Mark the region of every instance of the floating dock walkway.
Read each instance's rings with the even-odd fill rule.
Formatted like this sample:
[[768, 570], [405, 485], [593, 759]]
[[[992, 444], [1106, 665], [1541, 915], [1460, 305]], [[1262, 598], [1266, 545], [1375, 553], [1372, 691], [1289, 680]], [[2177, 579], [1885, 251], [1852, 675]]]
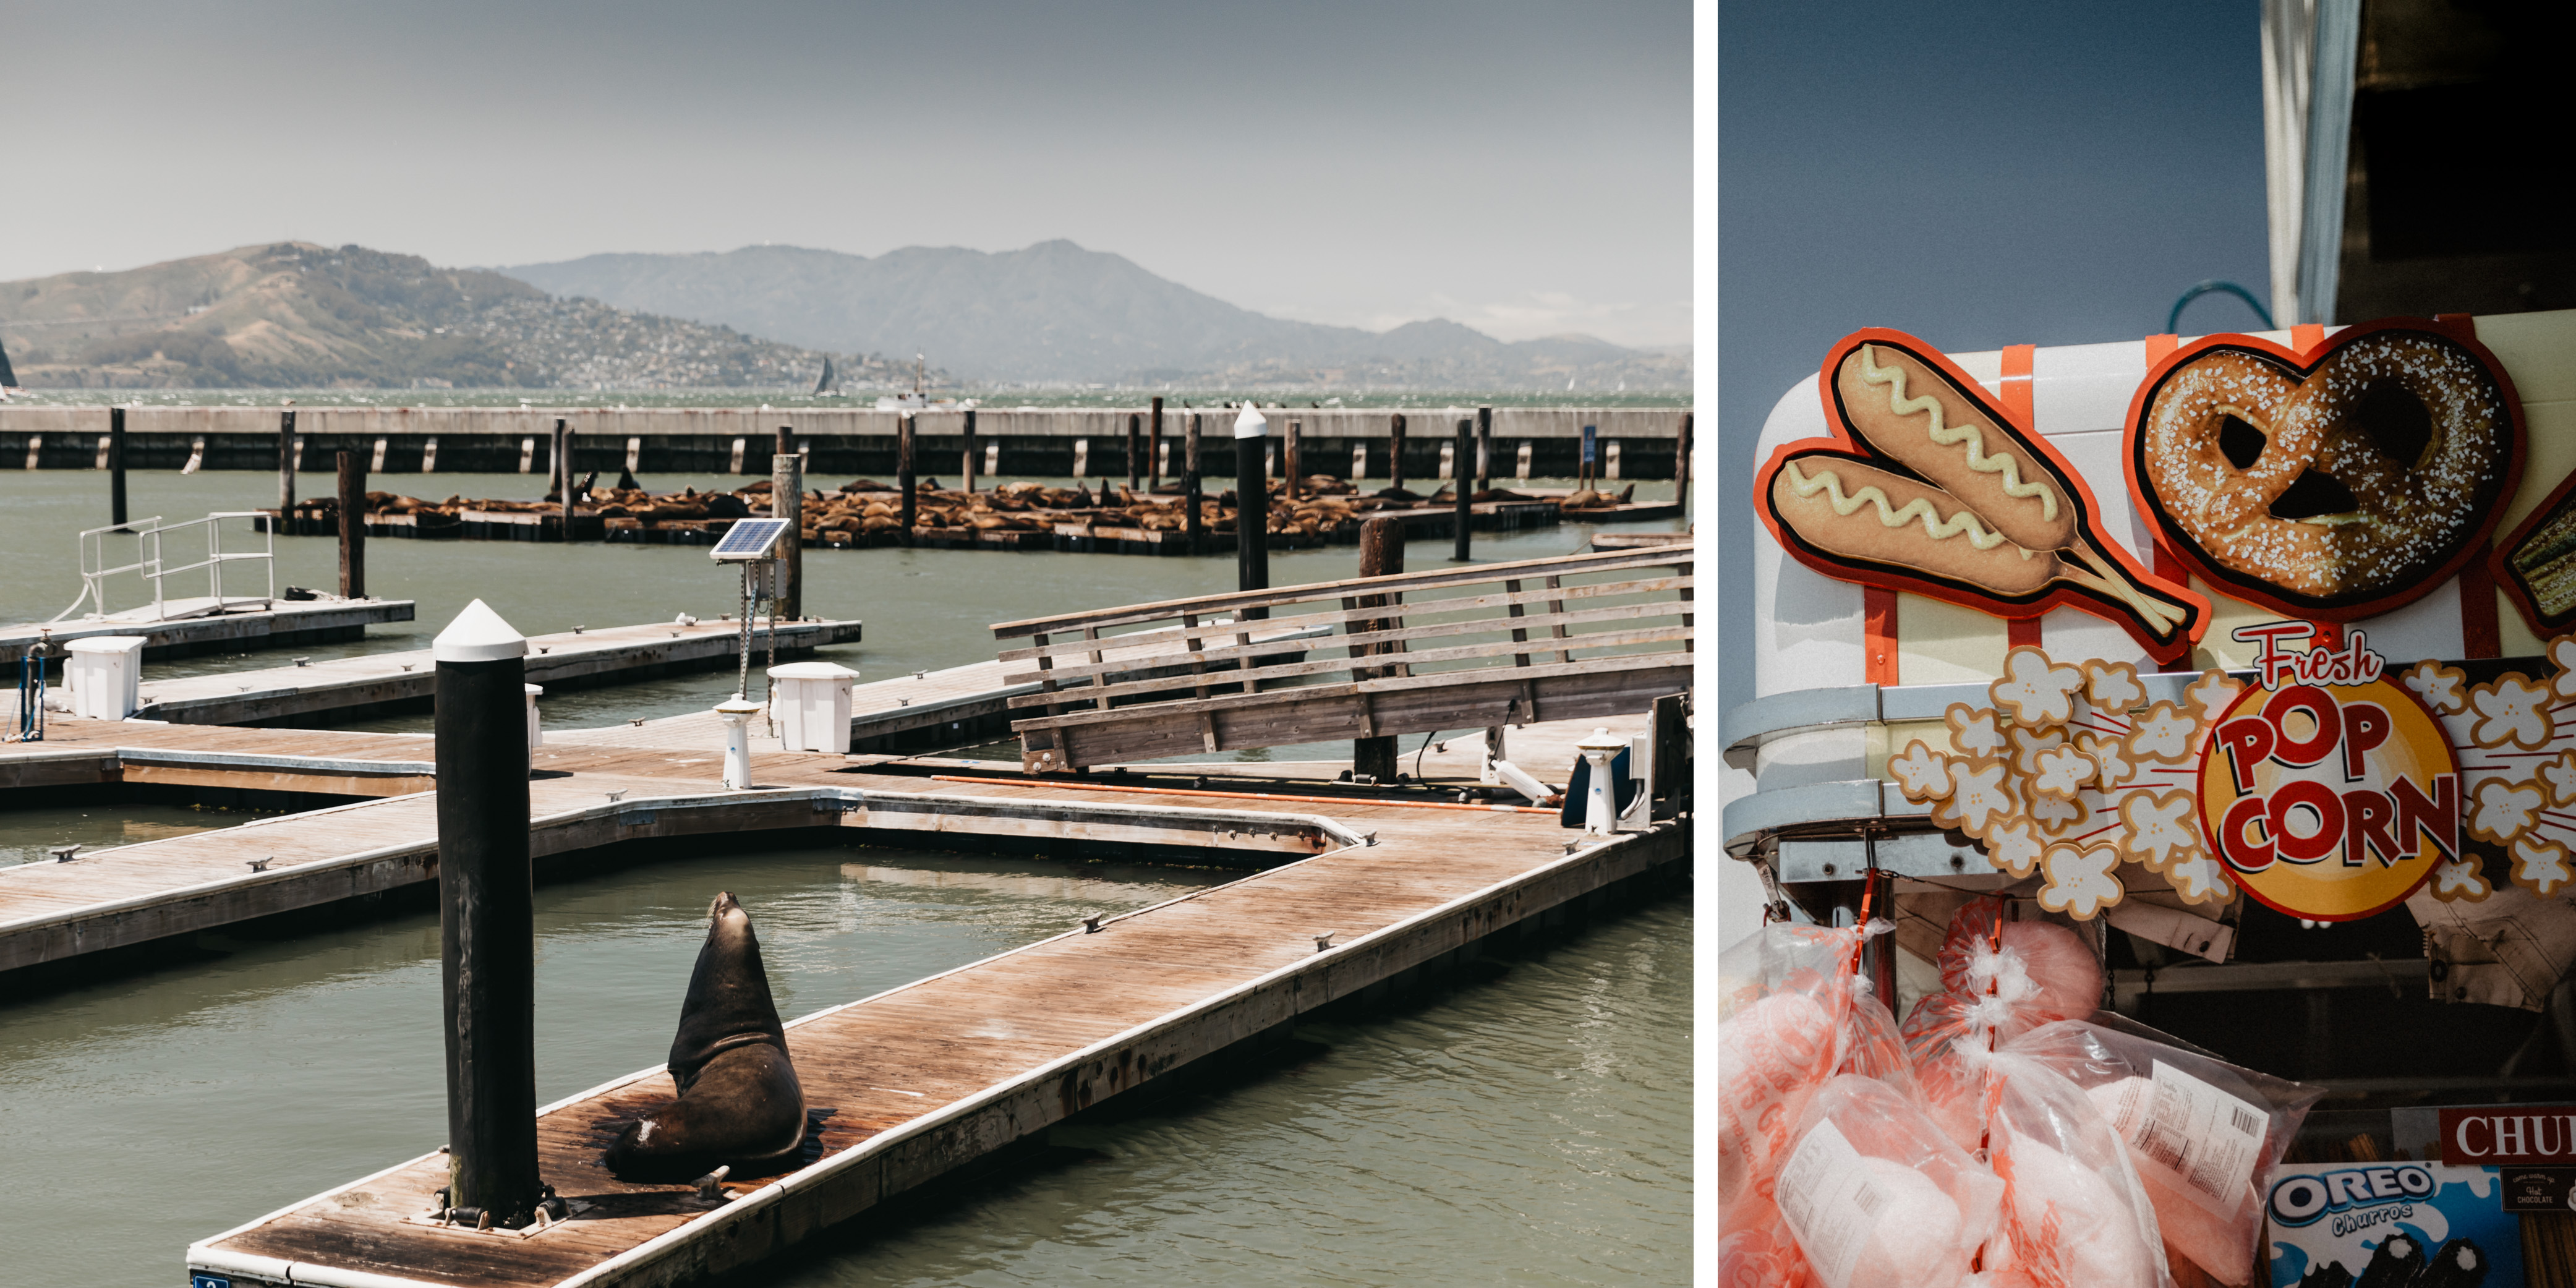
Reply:
[[[179, 723], [245, 726], [329, 723], [432, 698], [435, 668], [428, 649], [321, 660], [293, 666], [143, 681], [138, 718]], [[663, 674], [729, 668], [736, 664], [741, 624], [722, 620], [620, 626], [531, 637], [526, 662], [527, 682], [555, 690], [628, 682]], [[860, 641], [862, 624], [855, 620], [807, 620], [777, 624], [777, 653], [784, 658], [827, 646]], [[765, 621], [754, 629], [754, 665], [765, 664], [771, 629]]]
[[102, 616], [51, 623], [0, 626], [0, 663], [16, 663], [39, 638], [48, 639], [58, 666], [63, 644], [82, 637], [143, 635], [145, 660], [161, 660], [205, 652], [297, 647], [362, 637], [368, 625], [414, 621], [413, 600], [319, 598], [308, 600], [244, 601], [235, 596], [224, 606], [211, 599], [174, 599], [165, 602], [158, 617], [150, 607]]

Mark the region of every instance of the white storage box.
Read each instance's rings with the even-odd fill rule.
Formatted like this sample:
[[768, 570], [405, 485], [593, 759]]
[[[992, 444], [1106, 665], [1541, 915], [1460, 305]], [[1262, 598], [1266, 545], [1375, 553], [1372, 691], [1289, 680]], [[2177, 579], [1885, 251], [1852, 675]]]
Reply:
[[769, 668], [767, 673], [772, 682], [771, 709], [785, 750], [839, 754], [848, 751], [853, 685], [859, 672], [828, 662], [800, 662]]
[[66, 680], [72, 692], [72, 714], [85, 718], [120, 720], [128, 718], [138, 709], [141, 652], [147, 641], [142, 637], [105, 636], [76, 639], [67, 643]]

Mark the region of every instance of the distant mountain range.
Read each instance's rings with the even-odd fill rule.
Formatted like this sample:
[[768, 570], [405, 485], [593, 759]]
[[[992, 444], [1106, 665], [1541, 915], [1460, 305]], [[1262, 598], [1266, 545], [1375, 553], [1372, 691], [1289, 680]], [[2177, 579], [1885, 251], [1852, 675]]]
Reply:
[[1000, 384], [1181, 382], [1204, 387], [1242, 388], [1283, 385], [1511, 389], [1607, 388], [1623, 382], [1636, 389], [1687, 388], [1691, 378], [1686, 352], [1632, 350], [1579, 334], [1505, 343], [1447, 319], [1416, 322], [1382, 332], [1288, 321], [1252, 312], [1154, 275], [1126, 258], [1055, 239], [1009, 253], [911, 246], [874, 257], [783, 246], [749, 247], [722, 253], [600, 255], [495, 270], [559, 295], [593, 298], [615, 306], [707, 321], [821, 350], [883, 354], [899, 360], [918, 353], [965, 379]]
[[[684, 387], [811, 388], [826, 355], [715, 325], [635, 312], [590, 300], [566, 300], [492, 271], [436, 268], [423, 258], [364, 249], [284, 241], [109, 273], [74, 273], [0, 284], [0, 341], [13, 357], [19, 381], [30, 388], [302, 388], [499, 387], [649, 389]], [[887, 364], [835, 353], [847, 378], [893, 380], [898, 374]]]
[[1198, 389], [1671, 390], [1690, 385], [1688, 351], [1639, 351], [1578, 334], [1508, 343], [1440, 318], [1378, 332], [1289, 321], [1254, 313], [1155, 276], [1124, 258], [1055, 240], [1008, 253], [912, 247], [872, 258], [792, 247], [752, 247], [719, 254], [611, 254], [497, 270], [440, 268], [417, 256], [298, 242], [259, 245], [116, 272], [72, 273], [0, 284], [0, 341], [28, 388], [810, 388], [829, 356], [849, 392], [910, 385], [914, 354], [926, 355], [934, 379], [993, 387], [1171, 383]]

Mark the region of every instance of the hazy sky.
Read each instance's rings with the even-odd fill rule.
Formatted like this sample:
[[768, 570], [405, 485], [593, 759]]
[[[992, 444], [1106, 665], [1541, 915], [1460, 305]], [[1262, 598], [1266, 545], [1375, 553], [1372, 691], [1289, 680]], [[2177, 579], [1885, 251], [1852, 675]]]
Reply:
[[1, 107], [12, 192], [0, 221], [0, 280], [155, 261], [289, 237], [416, 253], [442, 264], [498, 265], [619, 251], [723, 250], [766, 240], [869, 254], [920, 243], [1000, 250], [1066, 237], [1234, 303], [1285, 317], [1376, 328], [1443, 315], [1511, 339], [1578, 329], [1630, 344], [1689, 343], [1691, 11], [1687, 3], [1392, 3], [490, 4], [150, 3], [11, 6]]
[[[2155, 5], [1776, 3], [1721, 0], [1719, 36], [1719, 407], [1721, 578], [1749, 592], [1752, 449], [1763, 420], [1783, 393], [1817, 368], [1832, 341], [1863, 326], [1897, 326], [1953, 352], [2133, 339], [2163, 331], [2171, 303], [2194, 282], [2217, 276], [2267, 294], [2258, 0], [2171, 0]], [[2214, 295], [2193, 303], [2184, 331], [2252, 328], [2255, 318], [2241, 303]], [[1751, 622], [1738, 614], [1720, 619], [1724, 653], [1748, 657]], [[1722, 671], [1724, 707], [1751, 697], [1749, 665]]]

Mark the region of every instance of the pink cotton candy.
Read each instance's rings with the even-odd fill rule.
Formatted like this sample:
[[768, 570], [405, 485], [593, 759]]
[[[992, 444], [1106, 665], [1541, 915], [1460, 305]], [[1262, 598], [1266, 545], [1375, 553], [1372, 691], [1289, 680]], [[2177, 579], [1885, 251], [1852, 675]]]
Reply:
[[[2219, 1215], [2187, 1193], [2168, 1183], [2154, 1167], [2138, 1165], [2140, 1183], [2156, 1213], [2159, 1229], [2165, 1243], [2194, 1263], [2230, 1284], [2250, 1280], [2263, 1217], [2258, 1193], [2249, 1179], [2234, 1199], [2233, 1215]], [[2149, 1078], [2129, 1077], [2087, 1088], [2087, 1095], [2107, 1118], [2114, 1118], [2124, 1097], [2153, 1096]]]
[[1997, 1267], [2010, 1283], [2017, 1274], [2023, 1282], [2057, 1288], [2153, 1288], [2160, 1283], [2160, 1249], [2151, 1249], [2140, 1236], [2130, 1207], [2101, 1172], [2078, 1164], [2072, 1157], [2035, 1139], [2008, 1131], [1995, 1154], [1996, 1169], [2007, 1178], [2006, 1223], [2008, 1254]]
[[1885, 1005], [1871, 991], [1855, 989], [1849, 1011], [1844, 1057], [1836, 1073], [1855, 1073], [1889, 1083], [1910, 1094], [1914, 1089], [1913, 1067], [1904, 1046], [1899, 1028]]
[[1821, 1288], [1949, 1288], [1965, 1283], [1976, 1249], [1993, 1234], [2002, 1184], [1942, 1136], [1901, 1089], [1870, 1077], [1843, 1074], [1816, 1091], [1801, 1119], [1798, 1142], [1776, 1177], [1775, 1198]]
[[1833, 1011], [1805, 992], [1783, 991], [1759, 999], [1718, 1024], [1719, 1104], [1719, 1202], [1722, 1213], [1749, 1194], [1768, 1191], [1765, 1184], [1790, 1143], [1790, 1135], [1809, 1094], [1831, 1074], [1839, 1056], [1838, 1023]]
[[1739, 1204], [1723, 1223], [1718, 1252], [1718, 1288], [1813, 1288], [1812, 1272], [1776, 1207], [1767, 1200], [1755, 1196]]
[[1979, 899], [1963, 907], [1949, 926], [1938, 960], [1945, 992], [1969, 996], [1989, 994], [1989, 984], [2026, 978], [2031, 988], [2015, 1000], [2038, 1021], [2082, 1018], [2101, 1006], [2102, 978], [2094, 953], [2071, 931], [2046, 921], [2007, 921], [1996, 931], [2000, 905]]

